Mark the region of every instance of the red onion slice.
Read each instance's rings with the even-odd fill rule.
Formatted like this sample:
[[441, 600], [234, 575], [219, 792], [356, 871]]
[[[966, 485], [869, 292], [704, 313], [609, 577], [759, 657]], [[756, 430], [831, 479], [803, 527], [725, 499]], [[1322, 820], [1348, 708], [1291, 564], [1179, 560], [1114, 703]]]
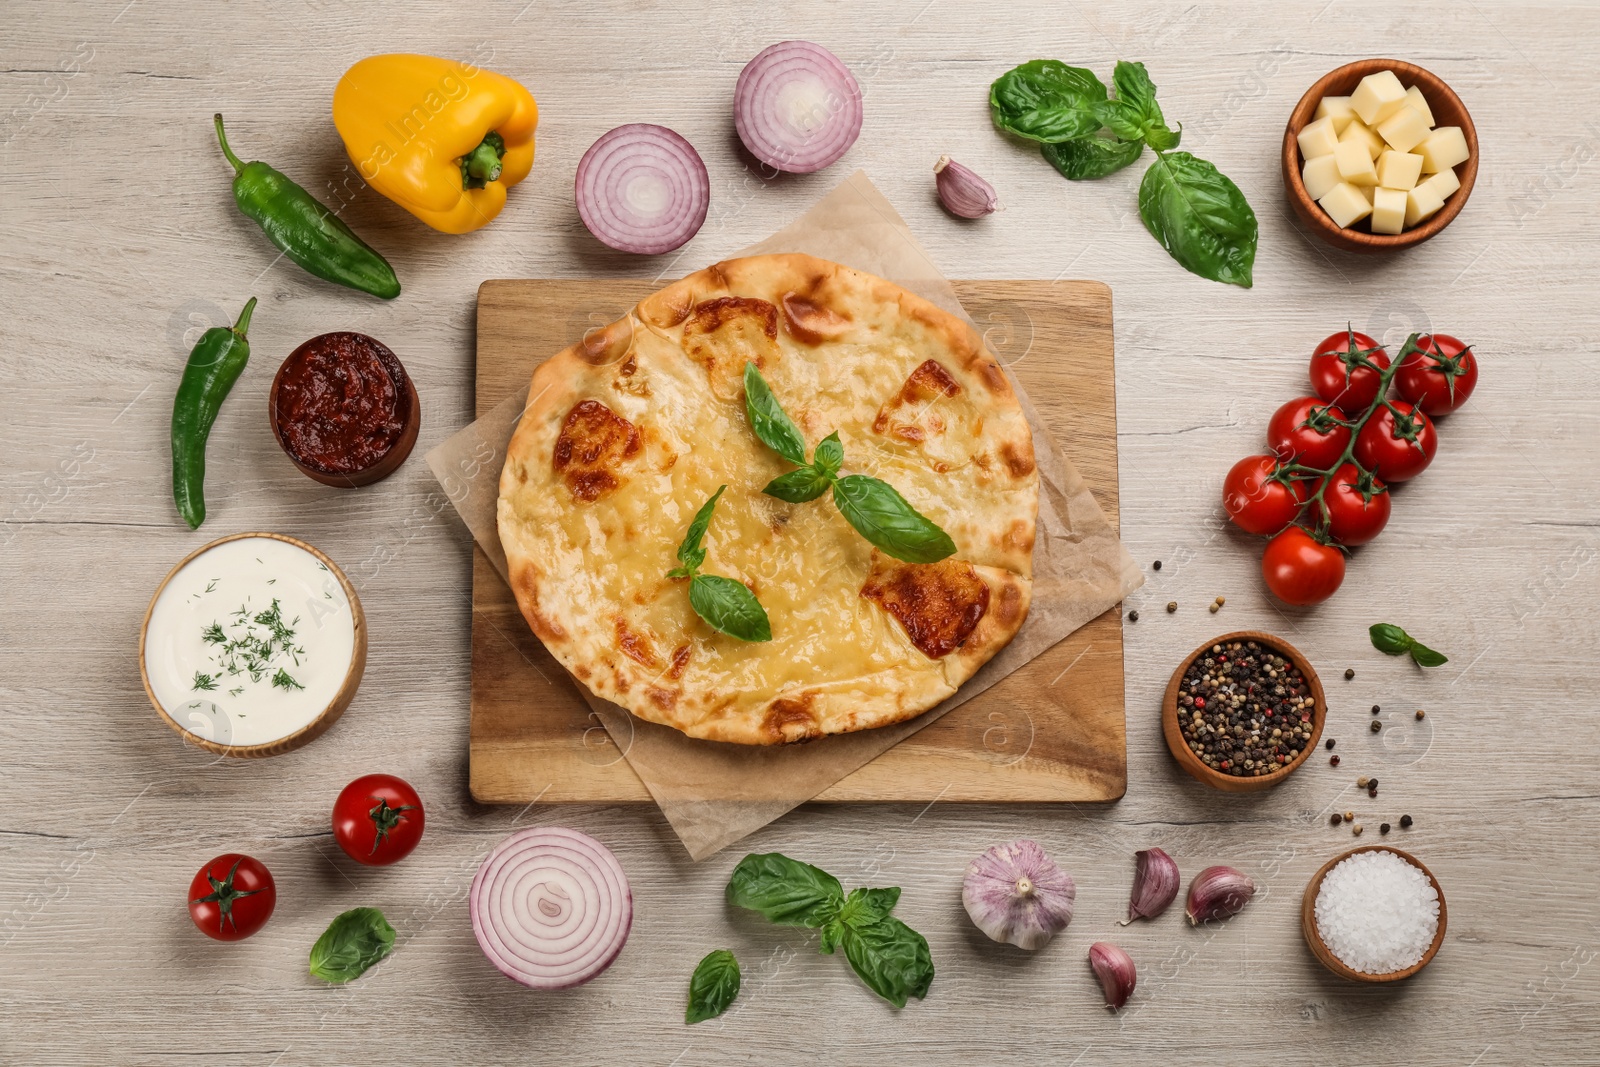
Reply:
[[498, 845], [480, 867], [471, 887], [470, 910], [474, 933], [484, 954], [504, 975], [532, 988], [554, 990], [583, 984], [606, 970], [621, 951], [631, 928], [632, 900], [628, 880], [615, 856], [603, 845], [582, 832], [560, 828], [530, 828], [514, 834]]
[[860, 87], [847, 67], [832, 53], [818, 44], [802, 41], [784, 41], [764, 49], [743, 68], [736, 84], [734, 111], [735, 129], [746, 148], [761, 162], [787, 173], [810, 173], [831, 165], [844, 155], [858, 137], [864, 120]]
[[709, 177], [704, 162], [692, 145], [674, 131], [658, 125], [638, 123], [618, 127], [601, 136], [582, 157], [576, 171], [575, 198], [583, 223], [597, 239], [617, 250], [642, 254], [659, 254], [679, 248], [696, 234], [706, 220], [710, 199]]

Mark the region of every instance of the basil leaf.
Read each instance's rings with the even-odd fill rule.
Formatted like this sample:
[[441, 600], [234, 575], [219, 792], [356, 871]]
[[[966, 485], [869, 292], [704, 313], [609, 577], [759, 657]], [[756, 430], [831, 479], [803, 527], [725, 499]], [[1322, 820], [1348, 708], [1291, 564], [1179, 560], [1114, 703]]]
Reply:
[[837, 479], [833, 486], [833, 500], [845, 519], [867, 540], [890, 556], [910, 563], [932, 563], [954, 554], [956, 546], [949, 536], [937, 525], [919, 513], [889, 483], [864, 475], [851, 475]]
[[1142, 62], [1119, 61], [1114, 68], [1113, 81], [1118, 100], [1129, 105], [1142, 117], [1151, 123], [1162, 123], [1163, 117], [1155, 98], [1156, 89]]
[[1436, 667], [1448, 662], [1448, 658], [1444, 655], [1413, 640], [1410, 650], [1411, 659], [1422, 667]]
[[902, 891], [897, 887], [885, 888], [859, 888], [852, 890], [841, 909], [839, 919], [844, 925], [861, 927], [880, 921], [888, 916], [898, 901]]
[[836, 430], [818, 444], [813, 454], [813, 465], [821, 472], [831, 478], [837, 475], [843, 461], [843, 447]]
[[1159, 155], [1146, 173], [1139, 192], [1139, 211], [1146, 228], [1181, 266], [1200, 276], [1248, 288], [1252, 285], [1251, 269], [1256, 252], [1258, 229], [1256, 217], [1237, 186], [1209, 163], [1183, 151]]
[[817, 498], [827, 491], [831, 483], [831, 479], [812, 465], [806, 465], [784, 474], [773, 480], [763, 489], [763, 493], [791, 503], [803, 503]]
[[697, 614], [716, 630], [747, 642], [763, 642], [771, 640], [772, 635], [769, 618], [754, 594], [742, 582], [722, 576], [696, 574], [690, 580], [689, 601]]
[[896, 917], [888, 916], [860, 927], [847, 924], [843, 928], [842, 941], [846, 957], [857, 974], [873, 991], [898, 1008], [903, 1008], [909, 997], [925, 998], [934, 976], [934, 969], [927, 940]]
[[741, 983], [741, 971], [736, 958], [728, 950], [715, 950], [702, 959], [691, 976], [688, 1003], [685, 1015], [685, 1024], [693, 1024], [721, 1015], [739, 994]]
[[1146, 124], [1144, 115], [1136, 105], [1120, 100], [1110, 100], [1097, 103], [1094, 110], [1101, 123], [1121, 140], [1142, 141]]
[[1369, 636], [1374, 647], [1378, 650], [1392, 656], [1405, 654], [1411, 648], [1412, 640], [1403, 628], [1393, 624], [1381, 623], [1372, 625], [1369, 629]]
[[1072, 180], [1085, 180], [1101, 178], [1127, 167], [1140, 157], [1145, 147], [1143, 140], [1126, 141], [1101, 137], [1089, 137], [1077, 140], [1041, 146], [1042, 154], [1062, 175]]
[[1144, 133], [1144, 141], [1153, 149], [1158, 152], [1167, 152], [1178, 147], [1182, 137], [1181, 124], [1179, 130], [1175, 132], [1166, 127], [1164, 123], [1158, 123], [1147, 126]]
[[393, 951], [396, 933], [377, 908], [362, 907], [346, 911], [335, 919], [311, 948], [309, 968], [312, 975], [330, 983], [344, 983], [356, 978]]
[[806, 464], [804, 439], [797, 426], [784, 411], [772, 393], [768, 384], [754, 363], [750, 362], [745, 365], [744, 377], [747, 415], [752, 428], [760, 440], [789, 461], [798, 465]]
[[733, 905], [761, 912], [770, 921], [781, 924], [814, 928], [822, 927], [835, 919], [846, 898], [837, 878], [818, 868], [789, 858], [779, 853], [747, 855], [733, 870], [727, 889], [727, 900]]
[[1052, 60], [1034, 60], [1019, 66], [1003, 75], [992, 84], [990, 96], [991, 116], [996, 126], [1023, 138], [1048, 143], [1062, 142], [1086, 137], [1096, 132], [1102, 124], [1093, 106], [1107, 98], [1107, 89], [1091, 71]]
[[701, 545], [708, 528], [715, 506], [727, 487], [724, 483], [697, 511], [677, 552], [677, 556], [682, 566], [669, 571], [668, 577], [692, 577], [705, 560], [707, 553]]

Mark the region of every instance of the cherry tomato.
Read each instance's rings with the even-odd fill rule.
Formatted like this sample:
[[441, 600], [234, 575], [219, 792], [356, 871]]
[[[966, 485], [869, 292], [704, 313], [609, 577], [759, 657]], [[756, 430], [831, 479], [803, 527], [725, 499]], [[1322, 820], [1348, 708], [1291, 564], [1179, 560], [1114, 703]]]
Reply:
[[1390, 518], [1391, 500], [1383, 482], [1352, 464], [1346, 463], [1335, 472], [1323, 493], [1322, 504], [1333, 537], [1346, 546], [1355, 546], [1368, 543], [1377, 537]]
[[1387, 353], [1368, 335], [1348, 330], [1325, 338], [1316, 348], [1310, 362], [1310, 376], [1314, 392], [1323, 400], [1335, 404], [1347, 414], [1358, 416], [1366, 411], [1377, 397], [1382, 380], [1380, 371], [1360, 363], [1358, 357], [1363, 356], [1378, 367], [1387, 370], [1391, 364]]
[[188, 898], [190, 915], [197, 927], [209, 937], [222, 941], [238, 941], [250, 936], [262, 928], [274, 910], [276, 897], [275, 883], [267, 867], [250, 857], [235, 852], [216, 857], [197, 873], [191, 883]]
[[1478, 371], [1476, 360], [1469, 346], [1448, 335], [1423, 335], [1418, 342], [1418, 349], [1404, 356], [1394, 381], [1400, 395], [1430, 416], [1443, 416], [1459, 409], [1470, 397], [1477, 383]]
[[1354, 455], [1357, 462], [1387, 483], [1391, 484], [1407, 480], [1421, 473], [1431, 462], [1437, 450], [1437, 436], [1432, 420], [1406, 401], [1397, 401], [1376, 411], [1363, 428], [1355, 443]]
[[392, 864], [404, 858], [416, 847], [424, 831], [425, 815], [419, 795], [406, 781], [392, 775], [370, 774], [351, 781], [340, 793], [333, 808], [332, 823], [335, 840], [346, 854], [362, 865], [380, 866]]
[[1281, 600], [1292, 605], [1315, 605], [1327, 599], [1339, 588], [1345, 574], [1345, 558], [1337, 547], [1321, 544], [1299, 526], [1292, 526], [1269, 541], [1262, 559], [1262, 575], [1270, 591]]
[[1247, 532], [1260, 535], [1270, 535], [1278, 532], [1295, 519], [1306, 497], [1304, 485], [1301, 481], [1282, 482], [1269, 477], [1281, 467], [1272, 455], [1257, 455], [1243, 458], [1231, 468], [1224, 481], [1223, 503], [1232, 521]]
[[1269, 422], [1267, 437], [1269, 449], [1283, 462], [1295, 461], [1314, 468], [1329, 469], [1340, 460], [1350, 440], [1351, 429], [1338, 420], [1342, 414], [1317, 397], [1301, 397], [1286, 403], [1276, 411]]

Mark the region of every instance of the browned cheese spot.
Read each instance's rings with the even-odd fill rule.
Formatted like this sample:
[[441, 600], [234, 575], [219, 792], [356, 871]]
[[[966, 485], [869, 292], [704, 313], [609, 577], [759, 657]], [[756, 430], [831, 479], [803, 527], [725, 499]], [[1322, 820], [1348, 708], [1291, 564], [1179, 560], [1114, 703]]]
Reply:
[[657, 707], [663, 710], [670, 710], [674, 708], [678, 699], [678, 692], [654, 686], [649, 686], [646, 691], [649, 698]]
[[668, 676], [674, 680], [680, 679], [687, 668], [691, 659], [693, 648], [691, 644], [686, 643], [674, 649], [671, 658], [671, 664], [668, 670]]
[[591, 399], [579, 402], [569, 412], [555, 446], [553, 458], [554, 470], [561, 475], [573, 497], [584, 502], [592, 502], [621, 486], [621, 478], [614, 472], [620, 464], [640, 451], [641, 439], [636, 428], [601, 402]]
[[1001, 540], [1002, 547], [1024, 553], [1031, 553], [1034, 546], [1036, 529], [1034, 524], [1022, 519], [1015, 519], [1008, 527]]
[[1035, 464], [1031, 442], [1019, 445], [1011, 441], [1001, 443], [1000, 450], [1001, 456], [1011, 474], [1018, 479], [1023, 478], [1035, 471]]
[[949, 558], [932, 564], [907, 564], [874, 552], [871, 572], [861, 590], [861, 596], [875, 602], [898, 620], [913, 645], [931, 659], [941, 658], [962, 645], [986, 613], [990, 598], [988, 587], [969, 563]]
[[547, 644], [566, 639], [567, 635], [562, 627], [539, 610], [537, 580], [534, 567], [522, 567], [513, 576], [513, 586], [524, 615], [536, 636]]
[[1018, 620], [1021, 610], [1021, 590], [1015, 583], [1008, 581], [1001, 589], [996, 614], [997, 620], [1001, 626], [1009, 630]]
[[687, 353], [706, 370], [712, 391], [720, 399], [732, 401], [742, 397], [744, 366], [752, 361], [764, 372], [769, 372], [779, 359], [777, 340], [778, 312], [774, 305], [764, 300], [740, 297], [720, 297], [697, 304], [683, 329], [683, 344]]
[[913, 371], [896, 395], [881, 406], [873, 424], [876, 433], [919, 444], [930, 434], [939, 435], [945, 430], [945, 419], [935, 410], [939, 401], [957, 396], [961, 391], [960, 386], [937, 360], [925, 360]]
[[844, 316], [795, 292], [787, 292], [781, 299], [785, 326], [789, 334], [802, 343], [815, 346], [843, 335], [850, 327], [851, 321]]
[[761, 727], [762, 733], [774, 742], [792, 743], [821, 735], [813, 708], [816, 694], [812, 691], [806, 691], [794, 699], [780, 698], [771, 703], [763, 719]]
[[624, 654], [645, 667], [653, 668], [657, 666], [657, 661], [652, 644], [647, 635], [636, 632], [629, 628], [624, 618], [619, 615], [614, 618], [617, 644]]

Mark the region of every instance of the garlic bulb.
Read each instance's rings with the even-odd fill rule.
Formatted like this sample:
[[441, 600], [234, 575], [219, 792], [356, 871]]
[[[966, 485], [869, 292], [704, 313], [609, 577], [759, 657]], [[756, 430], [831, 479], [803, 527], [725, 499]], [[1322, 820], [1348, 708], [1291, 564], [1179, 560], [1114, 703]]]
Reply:
[[1187, 900], [1186, 912], [1191, 923], [1197, 925], [1201, 922], [1228, 917], [1237, 913], [1252, 899], [1255, 889], [1253, 881], [1243, 873], [1228, 866], [1214, 866], [1205, 869], [1192, 880]]
[[939, 199], [951, 213], [963, 218], [976, 219], [994, 212], [999, 204], [993, 186], [969, 168], [953, 161], [946, 155], [939, 158], [934, 169]]
[[1090, 965], [1100, 982], [1106, 998], [1106, 1006], [1114, 1011], [1125, 1005], [1136, 985], [1136, 968], [1130, 956], [1118, 946], [1105, 942], [1097, 942], [1089, 947], [1088, 956]]
[[1128, 910], [1128, 917], [1119, 924], [1126, 925], [1138, 918], [1154, 918], [1163, 912], [1176, 897], [1179, 887], [1179, 872], [1175, 861], [1159, 847], [1136, 852], [1136, 872]]
[[994, 941], [1013, 944], [1030, 951], [1040, 948], [1071, 921], [1075, 894], [1074, 880], [1045, 855], [1041, 847], [1032, 840], [1020, 840], [992, 847], [974, 859], [965, 872], [962, 900], [974, 924]]

